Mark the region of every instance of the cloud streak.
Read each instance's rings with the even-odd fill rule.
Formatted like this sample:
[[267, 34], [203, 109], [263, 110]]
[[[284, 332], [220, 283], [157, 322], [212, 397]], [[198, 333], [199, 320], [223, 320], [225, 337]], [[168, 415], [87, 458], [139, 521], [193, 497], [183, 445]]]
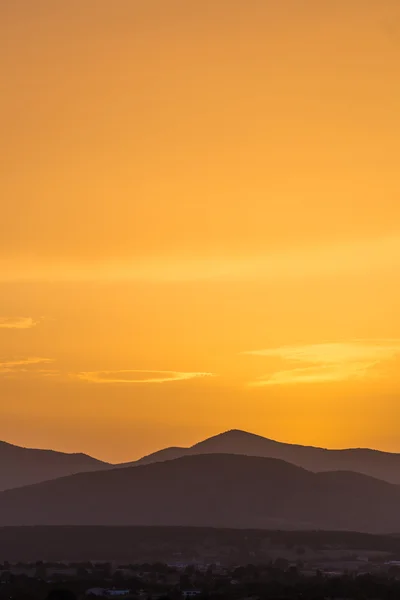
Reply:
[[81, 380], [93, 383], [104, 384], [116, 383], [131, 384], [150, 384], [165, 383], [195, 379], [214, 376], [212, 373], [198, 372], [165, 371], [155, 370], [115, 370], [111, 371], [98, 371], [82, 372], [76, 375]]
[[17, 329], [21, 330], [26, 329], [30, 329], [36, 326], [40, 322], [37, 320], [35, 320], [31, 317], [0, 317], [0, 329]]
[[395, 359], [400, 353], [400, 340], [395, 339], [381, 340], [355, 340], [350, 342], [317, 344], [298, 346], [287, 346], [246, 352], [243, 354], [269, 358], [278, 358], [294, 365], [290, 368], [274, 371], [255, 380], [249, 384], [255, 386], [280, 385], [303, 383], [331, 382], [362, 379], [370, 376], [382, 363]]
[[15, 373], [31, 372], [35, 372], [35, 368], [39, 365], [48, 364], [53, 362], [53, 359], [41, 357], [26, 357], [28, 358], [14, 359], [6, 359], [0, 360], [0, 375], [4, 374]]

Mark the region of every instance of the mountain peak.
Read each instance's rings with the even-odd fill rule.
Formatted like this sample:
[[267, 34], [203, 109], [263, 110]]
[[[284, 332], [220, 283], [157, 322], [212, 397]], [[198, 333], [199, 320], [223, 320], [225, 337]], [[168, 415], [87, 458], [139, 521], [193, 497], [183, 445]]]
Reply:
[[231, 429], [226, 431], [218, 435], [221, 437], [233, 437], [237, 438], [239, 437], [254, 438], [258, 438], [267, 439], [263, 436], [261, 436], [244, 430], [238, 429]]
[[204, 445], [205, 446], [216, 443], [222, 443], [226, 444], [228, 443], [237, 444], [253, 442], [261, 442], [259, 441], [267, 442], [271, 440], [262, 436], [239, 429], [231, 429], [224, 432], [217, 434], [199, 442], [195, 444], [192, 448], [196, 448]]
[[221, 432], [220, 436], [230, 436], [235, 435], [233, 436], [242, 435], [246, 435], [246, 436], [250, 435], [254, 435], [244, 430], [233, 428], [234, 429], [230, 429], [223, 432]]
[[269, 439], [261, 436], [238, 429], [231, 429], [201, 441], [194, 445], [189, 450], [189, 454], [198, 453], [220, 453], [241, 454], [257, 456], [265, 455], [265, 445], [269, 446], [276, 443]]

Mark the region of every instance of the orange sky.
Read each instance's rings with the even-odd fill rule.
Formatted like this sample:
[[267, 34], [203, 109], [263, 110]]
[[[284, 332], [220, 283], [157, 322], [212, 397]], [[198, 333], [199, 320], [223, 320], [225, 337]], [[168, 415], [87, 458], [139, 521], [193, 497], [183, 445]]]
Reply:
[[129, 460], [166, 445], [190, 444], [227, 428], [242, 428], [280, 440], [337, 447], [365, 445], [399, 451], [400, 335], [400, 2], [394, 0], [186, 0], [8, 0], [0, 4], [0, 439], [26, 445], [85, 451], [108, 460]]

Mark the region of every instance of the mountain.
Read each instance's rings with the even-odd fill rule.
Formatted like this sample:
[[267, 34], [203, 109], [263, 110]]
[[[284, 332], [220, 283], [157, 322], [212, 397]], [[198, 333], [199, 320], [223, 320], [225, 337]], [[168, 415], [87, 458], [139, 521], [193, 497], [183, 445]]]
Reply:
[[173, 460], [190, 454], [190, 448], [180, 447], [167, 447], [167, 448], [160, 450], [145, 456], [136, 461], [126, 463], [122, 463], [116, 466], [122, 467], [126, 467], [143, 465], [150, 464], [156, 462], [163, 462], [169, 460]]
[[400, 484], [400, 454], [391, 453], [362, 448], [335, 450], [284, 443], [240, 430], [230, 430], [202, 441], [188, 448], [167, 448], [149, 455], [132, 463], [127, 463], [121, 466], [132, 466], [168, 460], [190, 455], [222, 453], [277, 458], [314, 472], [336, 471], [340, 470], [353, 471], [396, 484]]
[[37, 483], [43, 481], [77, 473], [102, 469], [112, 466], [82, 453], [71, 454], [47, 450], [32, 449], [20, 447], [4, 442], [0, 442], [0, 491], [7, 489], [14, 488]]
[[313, 472], [352, 471], [380, 479], [389, 483], [400, 484], [400, 454], [390, 453], [367, 449], [353, 449], [335, 450], [284, 443], [240, 430], [230, 430], [202, 441], [190, 447], [169, 447], [150, 454], [136, 461], [114, 465], [101, 461], [82, 453], [70, 454], [54, 451], [23, 448], [0, 441], [0, 491], [37, 483], [77, 473], [109, 469], [134, 467], [173, 460], [187, 456], [214, 454], [230, 454], [280, 459]]
[[400, 487], [356, 473], [342, 472], [313, 473], [277, 459], [233, 455], [216, 454], [192, 456], [135, 467], [79, 474], [18, 489], [0, 492], [0, 525], [163, 525], [229, 527], [242, 528], [354, 530], [365, 532], [391, 532], [400, 530]]

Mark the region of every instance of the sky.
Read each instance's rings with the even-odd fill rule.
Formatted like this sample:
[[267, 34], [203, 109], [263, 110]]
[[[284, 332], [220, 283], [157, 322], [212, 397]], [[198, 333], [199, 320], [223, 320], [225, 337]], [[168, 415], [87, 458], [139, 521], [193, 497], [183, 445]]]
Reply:
[[0, 8], [0, 439], [20, 445], [86, 452], [109, 461], [131, 460], [168, 445], [189, 445], [226, 429], [240, 428], [278, 440], [333, 448], [365, 446], [400, 452], [399, 418], [400, 368], [400, 3], [396, 0], [35, 0], [2, 0]]

